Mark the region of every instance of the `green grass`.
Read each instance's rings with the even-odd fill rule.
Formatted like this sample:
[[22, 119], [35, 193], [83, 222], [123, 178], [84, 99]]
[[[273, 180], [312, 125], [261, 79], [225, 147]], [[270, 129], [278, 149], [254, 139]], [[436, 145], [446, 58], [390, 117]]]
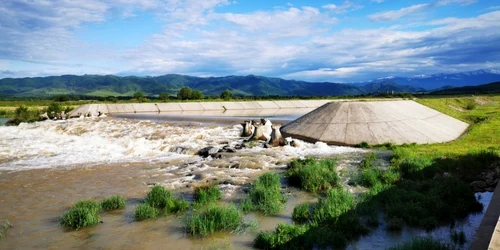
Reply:
[[290, 185], [296, 186], [304, 190], [316, 193], [340, 186], [340, 179], [336, 172], [336, 164], [334, 159], [326, 159], [318, 160], [311, 158], [307, 158], [303, 160], [299, 159], [293, 160], [288, 166], [287, 176]]
[[60, 220], [60, 224], [64, 226], [69, 227], [76, 229], [83, 227], [94, 226], [100, 222], [100, 214], [99, 216], [100, 205], [97, 201], [91, 200], [80, 200], [69, 210], [65, 212], [62, 216]]
[[194, 196], [195, 202], [197, 205], [201, 206], [209, 204], [214, 203], [221, 199], [221, 193], [217, 185], [206, 185], [204, 186], [196, 187]]
[[103, 210], [108, 211], [112, 210], [121, 209], [125, 208], [126, 202], [124, 198], [120, 196], [116, 195], [117, 196], [112, 196], [108, 198], [107, 198], [101, 202], [101, 206]]
[[184, 200], [176, 197], [172, 195], [170, 191], [161, 186], [154, 186], [150, 192], [146, 195], [145, 203], [152, 207], [163, 210], [165, 214], [183, 212], [187, 210], [188, 206], [187, 202]]
[[450, 245], [442, 242], [436, 239], [435, 239], [427, 237], [425, 238], [419, 238], [413, 239], [407, 242], [402, 244], [395, 247], [390, 248], [387, 250], [451, 250], [455, 249]]
[[302, 204], [298, 205], [294, 208], [294, 210], [292, 214], [292, 218], [294, 222], [303, 223], [308, 222], [311, 218], [311, 204], [307, 203]]
[[286, 199], [281, 192], [281, 187], [280, 176], [276, 173], [271, 173], [269, 172], [259, 177], [257, 181], [252, 185], [248, 194], [248, 198], [241, 202], [241, 209], [245, 212], [254, 211], [258, 211], [266, 215], [279, 213], [278, 212], [285, 207], [284, 206]]
[[294, 247], [290, 245], [286, 245], [292, 240], [302, 235], [307, 231], [308, 227], [306, 226], [300, 226], [284, 224], [278, 224], [274, 232], [260, 232], [254, 241], [253, 246], [258, 249], [275, 249], [280, 248], [285, 249]]
[[138, 205], [135, 210], [134, 217], [137, 221], [147, 220], [150, 219], [154, 219], [158, 217], [160, 213], [160, 211], [158, 208], [152, 207], [149, 205], [144, 203]]
[[0, 240], [5, 237], [6, 234], [9, 228], [13, 227], [11, 223], [7, 220], [4, 220], [3, 223], [0, 228]]
[[185, 223], [186, 230], [189, 234], [203, 237], [213, 233], [223, 231], [227, 232], [231, 232], [235, 231], [244, 225], [243, 216], [241, 212], [234, 206], [211, 206], [205, 209], [194, 211], [194, 213], [186, 218]]

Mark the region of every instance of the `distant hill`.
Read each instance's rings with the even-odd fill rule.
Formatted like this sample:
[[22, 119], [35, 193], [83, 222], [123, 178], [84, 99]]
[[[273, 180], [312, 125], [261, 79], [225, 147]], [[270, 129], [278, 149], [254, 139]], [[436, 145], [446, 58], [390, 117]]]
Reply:
[[174, 74], [152, 77], [101, 75], [85, 75], [81, 76], [73, 75], [26, 78], [8, 78], [0, 79], [0, 97], [48, 97], [61, 94], [95, 96], [132, 96], [136, 92], [141, 91], [150, 97], [165, 92], [174, 95], [184, 86], [199, 90], [206, 96], [217, 96], [227, 88], [234, 94], [242, 96], [328, 96], [374, 94], [392, 92], [396, 93], [421, 92], [455, 86], [477, 85], [489, 82], [500, 81], [500, 71], [490, 70], [483, 70], [471, 72], [455, 74], [425, 76], [403, 77], [390, 77], [362, 83], [346, 84], [326, 82], [309, 82], [251, 75], [242, 76], [209, 77], [205, 78]]
[[500, 81], [500, 70], [488, 69], [474, 71], [450, 74], [421, 75], [409, 77], [387, 77], [374, 80], [367, 82], [355, 83], [356, 86], [361, 86], [372, 83], [390, 81], [398, 84], [420, 88], [430, 91], [431, 90], [436, 90], [448, 86], [456, 87], [469, 86], [473, 86], [493, 82]]
[[200, 90], [205, 95], [217, 96], [226, 89], [231, 90], [235, 95], [248, 96], [263, 96], [267, 95], [290, 96], [324, 96], [355, 95], [384, 92], [393, 90], [397, 92], [411, 92], [417, 88], [408, 89], [393, 83], [383, 83], [371, 84], [366, 87], [347, 84], [324, 82], [309, 82], [250, 75], [243, 76], [209, 77], [207, 78], [170, 74], [156, 77], [140, 77], [130, 76], [122, 77], [110, 75], [85, 75], [81, 76], [71, 75], [14, 79], [6, 78], [0, 80], [0, 96], [19, 97], [44, 97], [62, 94], [69, 94], [95, 96], [132, 96], [136, 91], [141, 91], [148, 95], [157, 95], [164, 92], [174, 95], [184, 86]]
[[449, 88], [438, 90], [430, 93], [433, 94], [481, 94], [496, 93], [500, 93], [500, 80], [499, 82], [495, 82], [487, 84], [475, 86], [469, 86], [454, 88]]

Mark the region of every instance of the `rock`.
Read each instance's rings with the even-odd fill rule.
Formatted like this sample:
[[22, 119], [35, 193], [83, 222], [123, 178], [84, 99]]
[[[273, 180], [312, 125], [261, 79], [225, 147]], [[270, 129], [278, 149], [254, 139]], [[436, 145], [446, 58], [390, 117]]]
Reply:
[[470, 184], [470, 185], [473, 189], [476, 192], [480, 192], [484, 190], [487, 186], [485, 182], [483, 181], [475, 181]]
[[237, 163], [230, 165], [229, 168], [235, 169], [239, 169], [240, 168], [240, 164], [238, 163]]
[[256, 125], [254, 131], [254, 132], [250, 138], [249, 137], [248, 141], [255, 140], [255, 141], [258, 140], [267, 141], [268, 139], [264, 134], [262, 129], [262, 125]]
[[298, 141], [294, 140], [293, 139], [290, 143], [290, 146], [295, 147], [300, 147], [300, 143]]
[[241, 123], [241, 124], [243, 128], [241, 135], [243, 137], [248, 137], [252, 135], [254, 131], [254, 126], [253, 126], [251, 121], [244, 121], [244, 123]]
[[218, 153], [219, 149], [218, 147], [210, 146], [204, 148], [200, 150], [199, 150], [197, 154], [203, 157], [213, 156], [214, 155]]
[[283, 146], [287, 145], [288, 142], [282, 137], [280, 130], [281, 125], [277, 124], [276, 125], [272, 125], [272, 132], [270, 136], [271, 136], [269, 143], [272, 146]]
[[189, 148], [180, 146], [175, 146], [168, 151], [179, 154], [186, 154], [188, 152]]
[[244, 144], [238, 144], [233, 147], [237, 150], [244, 148], [242, 147], [246, 147], [245, 146]]
[[228, 145], [224, 146], [220, 151], [219, 149], [219, 152], [223, 152], [232, 153], [236, 152], [235, 149], [232, 148]]
[[264, 119], [261, 119], [262, 129], [262, 131], [267, 140], [271, 139], [271, 135], [273, 131], [272, 126], [272, 124], [270, 120], [266, 119], [262, 118]]
[[488, 187], [494, 187], [492, 188], [496, 187], [497, 183], [498, 183], [498, 179], [487, 179], [485, 182]]

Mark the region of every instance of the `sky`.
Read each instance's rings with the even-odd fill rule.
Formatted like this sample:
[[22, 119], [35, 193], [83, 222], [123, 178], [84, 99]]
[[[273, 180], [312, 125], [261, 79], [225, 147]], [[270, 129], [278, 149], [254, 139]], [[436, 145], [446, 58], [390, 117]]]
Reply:
[[481, 69], [500, 69], [500, 0], [341, 0], [337, 1], [315, 0], [99, 0], [0, 0], [0, 78], [41, 76], [71, 74], [103, 74], [153, 76], [173, 73], [198, 76], [255, 75], [312, 81], [349, 82], [371, 80], [379, 77], [425, 75], [471, 71]]

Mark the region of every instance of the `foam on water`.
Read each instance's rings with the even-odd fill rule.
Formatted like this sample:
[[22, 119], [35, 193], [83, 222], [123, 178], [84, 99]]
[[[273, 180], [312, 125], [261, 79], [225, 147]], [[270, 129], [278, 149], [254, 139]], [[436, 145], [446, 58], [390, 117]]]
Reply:
[[[50, 121], [28, 124], [24, 123], [16, 127], [0, 127], [0, 170], [16, 171], [39, 168], [68, 167], [87, 166], [128, 162], [134, 162], [197, 161], [204, 161], [199, 157], [193, 154], [198, 150], [207, 146], [225, 143], [232, 145], [242, 142], [243, 138], [239, 137], [241, 126], [186, 126], [154, 123], [150, 121], [143, 121], [107, 118], [103, 119], [75, 119], [63, 121]], [[227, 162], [237, 162], [248, 161], [248, 164], [260, 164], [260, 167], [267, 167], [274, 162], [291, 158], [312, 155], [316, 156], [352, 152], [358, 149], [343, 147], [334, 147], [321, 143], [312, 144], [299, 141], [300, 147], [288, 146], [268, 149], [258, 146], [241, 150], [243, 154], [247, 152], [248, 156], [228, 157]], [[183, 147], [191, 150], [191, 154], [180, 154], [169, 151], [176, 146]], [[213, 159], [206, 159], [207, 162], [218, 161]]]

